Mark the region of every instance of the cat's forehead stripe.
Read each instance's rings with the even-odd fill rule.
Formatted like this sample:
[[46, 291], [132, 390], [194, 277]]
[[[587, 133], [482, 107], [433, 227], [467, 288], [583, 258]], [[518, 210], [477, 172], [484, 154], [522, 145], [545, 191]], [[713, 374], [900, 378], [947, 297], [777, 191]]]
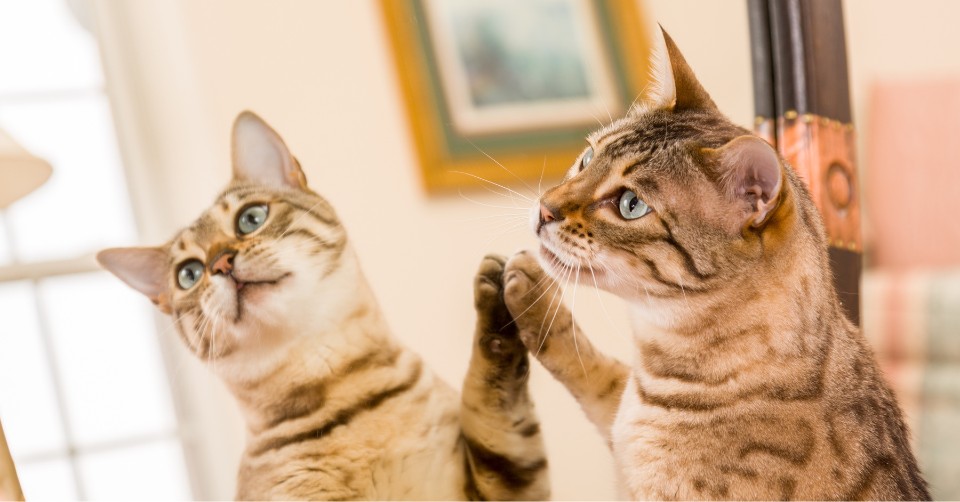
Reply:
[[256, 196], [262, 199], [267, 197], [267, 193], [260, 187], [245, 185], [241, 185], [225, 190], [219, 197], [219, 201], [225, 201], [229, 203], [237, 204], [249, 198]]
[[623, 125], [625, 123], [625, 119], [620, 119], [588, 135], [588, 141], [599, 146], [605, 144], [610, 141], [612, 137], [615, 137], [627, 132], [629, 132], [624, 130]]
[[213, 217], [209, 214], [204, 214], [201, 218], [194, 223], [188, 230], [193, 238], [194, 241], [201, 242], [205, 242], [209, 240], [220, 230], [219, 226]]

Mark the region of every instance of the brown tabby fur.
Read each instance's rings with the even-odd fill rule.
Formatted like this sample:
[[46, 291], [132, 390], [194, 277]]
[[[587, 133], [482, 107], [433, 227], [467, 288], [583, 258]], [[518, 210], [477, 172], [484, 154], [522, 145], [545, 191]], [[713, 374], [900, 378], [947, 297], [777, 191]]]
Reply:
[[[930, 497], [911, 450], [901, 412], [860, 331], [845, 318], [832, 285], [825, 233], [819, 214], [799, 176], [767, 145], [721, 115], [671, 40], [665, 33], [659, 89], [626, 117], [588, 137], [595, 156], [584, 169], [579, 159], [564, 181], [541, 196], [540, 258], [551, 277], [597, 284], [630, 302], [637, 320], [632, 368], [598, 352], [574, 325], [569, 312], [549, 301], [559, 289], [530, 253], [518, 253], [508, 262], [505, 273], [506, 302], [530, 351], [574, 396], [611, 446], [624, 495], [637, 499], [926, 499]], [[653, 211], [630, 221], [619, 215], [618, 200], [625, 189], [635, 192]], [[775, 178], [749, 178], [751, 161]]]
[[[106, 250], [97, 256], [103, 265], [170, 314], [185, 345], [212, 368], [233, 393], [247, 422], [247, 446], [239, 469], [237, 499], [541, 499], [549, 496], [549, 483], [538, 421], [527, 392], [528, 357], [502, 299], [503, 259], [485, 258], [475, 280], [477, 320], [473, 351], [461, 398], [391, 333], [364, 278], [345, 231], [331, 205], [307, 187], [301, 168], [276, 133], [252, 113], [244, 112], [234, 125], [234, 179], [207, 212], [163, 247]], [[261, 228], [241, 236], [237, 217], [252, 204], [263, 204], [270, 210]], [[203, 276], [187, 290], [177, 285], [178, 267], [192, 260], [201, 260]]]

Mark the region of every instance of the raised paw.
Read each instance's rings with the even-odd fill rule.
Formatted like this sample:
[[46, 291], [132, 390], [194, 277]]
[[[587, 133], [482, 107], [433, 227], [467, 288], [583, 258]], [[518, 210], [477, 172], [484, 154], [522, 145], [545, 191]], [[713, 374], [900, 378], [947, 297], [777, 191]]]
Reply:
[[529, 368], [524, 344], [519, 340], [517, 328], [504, 301], [503, 276], [507, 258], [497, 255], [487, 255], [481, 263], [474, 281], [475, 305], [477, 316], [477, 326], [474, 339], [475, 350], [479, 349], [480, 353], [489, 366], [481, 369], [485, 379], [491, 384], [500, 383], [524, 378]]
[[502, 256], [488, 255], [481, 263], [474, 282], [477, 323], [471, 360], [463, 385], [460, 421], [466, 462], [474, 486], [472, 496], [476, 500], [543, 500], [549, 497], [549, 480], [539, 422], [528, 390], [529, 358], [526, 347], [518, 335], [518, 330], [504, 301], [504, 271], [507, 260]]
[[571, 314], [562, 303], [563, 289], [541, 267], [532, 253], [520, 250], [507, 261], [504, 271], [504, 301], [512, 317], [519, 328], [522, 341], [532, 353], [539, 355], [550, 342], [549, 338], [556, 338], [571, 328]]

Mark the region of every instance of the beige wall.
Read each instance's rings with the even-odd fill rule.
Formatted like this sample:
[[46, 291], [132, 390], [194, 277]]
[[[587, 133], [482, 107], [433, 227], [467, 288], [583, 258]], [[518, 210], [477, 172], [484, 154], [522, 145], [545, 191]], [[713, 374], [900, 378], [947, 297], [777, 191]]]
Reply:
[[[97, 0], [116, 112], [144, 241], [159, 242], [199, 213], [228, 179], [228, 130], [234, 115], [244, 108], [255, 110], [275, 126], [302, 162], [312, 186], [331, 200], [347, 225], [367, 273], [398, 336], [417, 349], [444, 378], [457, 385], [465, 369], [474, 317], [471, 307], [471, 273], [485, 252], [509, 253], [536, 244], [528, 228], [509, 229], [507, 217], [499, 227], [477, 218], [502, 213], [456, 196], [427, 197], [419, 186], [417, 166], [376, 1], [253, 0], [155, 1]], [[954, 32], [953, 20], [960, 19], [960, 2], [846, 1], [854, 102], [862, 105], [868, 83], [877, 76], [938, 72], [960, 73], [960, 38]], [[670, 31], [720, 106], [741, 124], [749, 125], [752, 113], [745, 4], [740, 1], [653, 0], [642, 3], [652, 26], [657, 19]], [[548, 445], [556, 499], [607, 499], [615, 497], [610, 459], [601, 441], [563, 390], [537, 367], [532, 382]], [[206, 481], [197, 494], [210, 498], [229, 498], [243, 434], [231, 401], [200, 365], [184, 355], [169, 332], [165, 333], [176, 385], [184, 392], [181, 413], [197, 423], [190, 433], [202, 439], [195, 468]], [[624, 307], [614, 298], [581, 287], [575, 309], [591, 339], [606, 349], [623, 354], [628, 345]], [[485, 204], [510, 205], [516, 202], [481, 192], [470, 196]]]

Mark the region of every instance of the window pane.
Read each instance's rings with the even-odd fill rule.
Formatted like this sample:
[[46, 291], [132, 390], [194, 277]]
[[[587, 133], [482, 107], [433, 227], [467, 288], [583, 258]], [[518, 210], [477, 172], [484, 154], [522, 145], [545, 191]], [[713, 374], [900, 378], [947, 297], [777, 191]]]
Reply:
[[0, 320], [3, 324], [0, 330], [0, 417], [14, 460], [39, 452], [65, 449], [65, 442], [55, 397], [50, 369], [43, 352], [32, 283], [24, 282], [0, 284]]
[[51, 500], [55, 501], [74, 500], [78, 498], [75, 489], [75, 480], [71, 466], [66, 458], [53, 460], [20, 464], [16, 466], [24, 495], [25, 500], [36, 501]]
[[0, 124], [26, 148], [49, 161], [53, 167], [53, 174], [49, 181], [30, 196], [11, 206], [7, 212], [15, 247], [15, 255], [22, 261], [39, 261], [73, 257], [113, 245], [131, 243], [133, 234], [133, 224], [108, 104], [104, 96], [88, 97], [47, 103], [6, 104], [0, 108]]
[[171, 399], [165, 378], [149, 302], [108, 273], [97, 272], [46, 279], [41, 282], [41, 294], [66, 397], [72, 435], [80, 446], [99, 442], [175, 430]]
[[[95, 39], [74, 20], [68, 8], [69, 1], [64, 0], [29, 0], [25, 1], [0, 1], [0, 67], [3, 71], [0, 75], [0, 98], [11, 93], [44, 91], [97, 86], [102, 86], [102, 73]], [[85, 2], [72, 2], [80, 5]]]
[[191, 498], [184, 465], [182, 451], [176, 439], [80, 456], [80, 471], [87, 498], [91, 500], [183, 500]]

